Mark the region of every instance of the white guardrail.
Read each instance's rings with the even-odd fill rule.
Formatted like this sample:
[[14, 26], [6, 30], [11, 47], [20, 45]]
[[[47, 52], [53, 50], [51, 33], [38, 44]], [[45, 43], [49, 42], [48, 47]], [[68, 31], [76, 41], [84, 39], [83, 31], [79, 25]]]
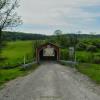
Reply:
[[37, 62], [35, 61], [32, 62], [27, 64], [22, 65], [22, 68], [26, 68], [30, 67], [35, 64], [37, 64]]
[[71, 61], [60, 60], [59, 62], [64, 65], [69, 65], [67, 66], [76, 67], [74, 66], [78, 63], [77, 62]]

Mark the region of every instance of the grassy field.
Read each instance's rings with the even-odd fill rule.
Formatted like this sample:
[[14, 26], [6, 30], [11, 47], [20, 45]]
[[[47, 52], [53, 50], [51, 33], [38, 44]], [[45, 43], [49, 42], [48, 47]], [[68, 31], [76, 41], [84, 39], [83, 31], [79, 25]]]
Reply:
[[[33, 53], [34, 51], [32, 47], [33, 43], [32, 41], [17, 41], [13, 42], [8, 42], [7, 45], [2, 52], [2, 54], [3, 58], [5, 59], [0, 62], [0, 67], [4, 69], [0, 69], [0, 85], [1, 85], [6, 82], [10, 80], [15, 79], [16, 77], [24, 75], [28, 73], [29, 71], [24, 70], [23, 71], [21, 67], [16, 67], [14, 66], [18, 66], [23, 63], [23, 59], [25, 55], [26, 59], [26, 62], [29, 62], [33, 60]], [[33, 69], [37, 68], [37, 65], [33, 65], [32, 69]]]
[[21, 67], [14, 68], [10, 69], [0, 69], [0, 86], [6, 82], [10, 81], [11, 80], [16, 78], [17, 77], [21, 76], [26, 75], [37, 68], [39, 66], [37, 64], [33, 64], [35, 65], [31, 65], [33, 66], [31, 67], [26, 70]]
[[17, 41], [13, 42], [8, 42], [6, 47], [5, 48], [2, 53], [2, 57], [3, 56], [5, 60], [4, 59], [1, 63], [0, 61], [0, 66], [3, 67], [8, 67], [6, 66], [11, 67], [24, 63], [23, 62], [24, 56], [26, 57], [26, 61], [28, 62], [32, 60], [33, 60], [33, 52], [34, 52], [32, 48], [32, 41]]
[[100, 64], [89, 64], [85, 63], [81, 63], [79, 64], [75, 67], [79, 70], [78, 71], [88, 76], [97, 83], [100, 84]]

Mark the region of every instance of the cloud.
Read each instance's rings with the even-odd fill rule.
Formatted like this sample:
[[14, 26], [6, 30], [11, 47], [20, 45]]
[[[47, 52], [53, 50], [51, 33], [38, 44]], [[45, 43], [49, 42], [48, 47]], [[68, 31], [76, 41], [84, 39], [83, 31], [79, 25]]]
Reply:
[[[44, 30], [45, 32], [50, 34], [50, 30], [53, 31], [57, 28], [62, 29], [66, 31], [84, 30], [88, 30], [88, 26], [90, 31], [90, 28], [92, 32], [94, 26], [94, 30], [96, 30], [96, 27], [93, 25], [96, 21], [98, 16], [99, 17], [100, 17], [100, 13], [99, 11], [100, 9], [95, 12], [92, 12], [92, 10], [96, 8], [93, 7], [100, 7], [100, 0], [20, 0], [20, 6], [18, 10], [17, 11], [20, 16], [21, 14], [24, 24], [22, 27], [25, 27], [29, 32], [29, 30], [32, 31], [33, 29], [33, 32], [36, 31], [40, 32]], [[30, 25], [31, 27], [26, 26], [24, 25]]]

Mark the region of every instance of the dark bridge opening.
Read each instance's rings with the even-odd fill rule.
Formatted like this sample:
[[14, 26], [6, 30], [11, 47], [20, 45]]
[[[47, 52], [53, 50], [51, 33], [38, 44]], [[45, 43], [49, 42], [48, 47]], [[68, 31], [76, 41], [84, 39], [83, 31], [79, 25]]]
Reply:
[[36, 55], [37, 58], [37, 62], [44, 61], [59, 61], [59, 47], [51, 43], [47, 43], [43, 45], [42, 45], [38, 48], [37, 49], [37, 57]]
[[56, 55], [52, 56], [43, 56], [43, 49], [39, 52], [40, 60], [41, 61], [56, 61], [57, 59], [57, 52], [58, 51], [54, 50], [54, 54]]

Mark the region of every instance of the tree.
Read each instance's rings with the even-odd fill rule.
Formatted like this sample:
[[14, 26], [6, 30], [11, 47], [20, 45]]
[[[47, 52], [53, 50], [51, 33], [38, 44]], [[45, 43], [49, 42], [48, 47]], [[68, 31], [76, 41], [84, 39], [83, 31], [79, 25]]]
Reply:
[[18, 0], [0, 0], [0, 52], [2, 48], [3, 37], [2, 39], [2, 31], [6, 29], [11, 27], [15, 27], [20, 24], [21, 24], [22, 20], [21, 22], [20, 15], [19, 17], [15, 11], [15, 9], [19, 7], [18, 2]]
[[60, 46], [60, 42], [62, 38], [61, 39], [62, 34], [62, 31], [60, 30], [56, 30], [55, 32], [54, 30], [54, 34], [56, 37], [55, 36], [56, 44], [59, 44]]
[[55, 32], [54, 30], [54, 35], [58, 35], [57, 36], [62, 34], [62, 31], [60, 30], [56, 30]]
[[74, 46], [75, 47], [78, 42], [79, 42], [77, 34], [70, 34], [69, 36], [70, 46]]
[[56, 42], [54, 42], [60, 46], [60, 47], [65, 48], [69, 46], [70, 42], [70, 40], [66, 34], [62, 34], [64, 33], [60, 30], [56, 30], [55, 32], [54, 30], [54, 35], [56, 36], [55, 39]]

